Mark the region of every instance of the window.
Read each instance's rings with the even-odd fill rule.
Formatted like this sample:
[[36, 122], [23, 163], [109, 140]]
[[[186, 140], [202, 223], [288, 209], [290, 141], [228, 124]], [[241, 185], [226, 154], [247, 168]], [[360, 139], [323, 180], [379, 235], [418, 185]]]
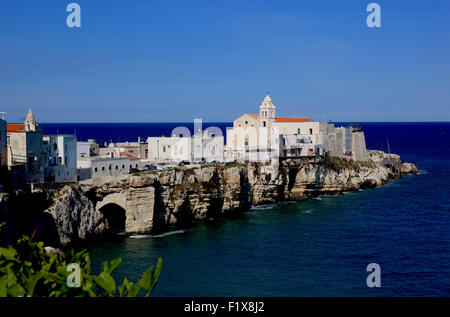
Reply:
[[138, 168], [138, 164], [137, 163], [135, 167]]
[[94, 169], [96, 173], [97, 171], [98, 173], [98, 168], [97, 167]]
[[58, 149], [57, 142], [56, 144], [55, 142], [53, 146], [55, 151]]
[[267, 122], [263, 121], [263, 127], [266, 127], [266, 123]]
[[132, 169], [132, 165], [129, 166], [130, 170]]
[[58, 157], [58, 164], [61, 165], [62, 163], [62, 157]]
[[10, 136], [7, 136], [7, 145], [10, 145]]
[[245, 124], [248, 125], [248, 121], [245, 121]]
[[102, 167], [102, 171], [105, 171], [105, 167]]
[[126, 168], [125, 167], [124, 163], [122, 166], [122, 169]]
[[163, 146], [163, 152], [166, 152], [166, 146]]
[[297, 129], [297, 134], [301, 134], [301, 129]]
[[110, 166], [109, 164], [109, 170], [113, 169], [112, 168], [111, 164]]
[[117, 166], [116, 164], [115, 169], [118, 170], [118, 165]]
[[311, 136], [313, 133], [313, 129], [312, 128], [309, 129], [310, 131]]

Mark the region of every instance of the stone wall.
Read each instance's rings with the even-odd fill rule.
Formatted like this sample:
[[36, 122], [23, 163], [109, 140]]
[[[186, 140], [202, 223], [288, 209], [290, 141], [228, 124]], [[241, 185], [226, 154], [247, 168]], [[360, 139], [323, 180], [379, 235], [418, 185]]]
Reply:
[[367, 161], [368, 157], [366, 148], [365, 137], [364, 132], [353, 132], [352, 135], [352, 156], [355, 161]]

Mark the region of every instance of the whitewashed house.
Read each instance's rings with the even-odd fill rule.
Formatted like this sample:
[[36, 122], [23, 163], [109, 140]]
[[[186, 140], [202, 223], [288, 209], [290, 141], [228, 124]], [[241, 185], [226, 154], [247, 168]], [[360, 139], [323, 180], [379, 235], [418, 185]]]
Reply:
[[45, 182], [57, 182], [55, 183], [73, 182], [77, 182], [77, 139], [75, 135], [47, 135], [43, 137], [43, 148], [47, 163], [44, 170], [44, 174]]

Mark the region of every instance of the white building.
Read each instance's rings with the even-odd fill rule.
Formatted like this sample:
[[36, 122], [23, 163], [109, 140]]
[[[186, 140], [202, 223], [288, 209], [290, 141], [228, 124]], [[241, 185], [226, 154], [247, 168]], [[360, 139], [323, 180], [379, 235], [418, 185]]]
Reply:
[[128, 174], [134, 169], [141, 169], [141, 160], [137, 157], [125, 155], [121, 155], [121, 157], [115, 157], [111, 158], [105, 157], [96, 157], [84, 158], [78, 159], [77, 165], [78, 169], [78, 180], [81, 181], [89, 179], [106, 177], [109, 176], [117, 176], [121, 174]]
[[26, 181], [29, 183], [42, 183], [44, 180], [44, 169], [47, 163], [47, 159], [43, 150], [43, 139], [42, 128], [38, 125], [31, 109], [30, 109], [23, 124], [7, 124], [7, 162], [9, 168], [19, 165], [24, 165], [26, 176]]
[[234, 121], [233, 128], [227, 130], [227, 141], [226, 152], [228, 160], [264, 160], [274, 157], [303, 156], [310, 156], [323, 153], [323, 136], [326, 135], [331, 126], [326, 122], [315, 122], [308, 118], [290, 117], [276, 117], [276, 108], [268, 94], [266, 96], [260, 106], [259, 114], [245, 114]]
[[77, 182], [77, 139], [75, 135], [48, 135], [43, 137], [43, 144], [44, 154], [47, 158], [47, 162], [44, 171], [45, 182], [54, 182], [58, 183], [69, 182]]
[[82, 142], [82, 141], [77, 142], [77, 157], [80, 158], [84, 158], [88, 157], [97, 156], [99, 155], [99, 144], [95, 143], [95, 141], [91, 139], [86, 142]]
[[171, 137], [150, 137], [147, 139], [148, 147], [148, 159], [155, 162], [177, 162], [186, 161], [193, 162], [197, 161], [216, 162], [222, 162], [224, 158], [224, 138], [220, 129], [216, 127], [210, 127], [204, 130], [201, 129], [201, 122], [198, 128], [198, 121], [196, 120], [194, 136], [191, 136], [190, 131], [186, 128], [175, 128]]
[[148, 159], [148, 146], [146, 142], [141, 142], [139, 137], [137, 142], [117, 142], [108, 144], [108, 146], [99, 148], [99, 156], [112, 156], [111, 153], [116, 151], [125, 152], [129, 153], [143, 160]]
[[[353, 142], [352, 128], [334, 128], [333, 123], [321, 122], [315, 122], [308, 118], [276, 117], [276, 108], [268, 94], [259, 107], [259, 114], [244, 114], [233, 122], [233, 128], [227, 129], [226, 160], [248, 160], [252, 161], [265, 160], [273, 158], [303, 157], [321, 155], [327, 151], [336, 156], [346, 156], [363, 159], [365, 155], [365, 148], [364, 135], [358, 135]], [[356, 156], [352, 151], [357, 151]]]

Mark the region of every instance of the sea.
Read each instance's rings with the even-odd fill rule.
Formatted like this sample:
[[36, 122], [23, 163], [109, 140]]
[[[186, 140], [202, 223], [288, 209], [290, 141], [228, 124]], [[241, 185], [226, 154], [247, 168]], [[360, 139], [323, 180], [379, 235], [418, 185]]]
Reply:
[[[360, 296], [364, 297], [383, 296], [450, 296], [450, 123], [442, 123], [361, 123], [366, 139], [367, 148], [399, 154], [403, 160], [417, 165], [420, 174], [405, 176], [382, 187], [334, 196], [324, 196], [301, 202], [287, 202], [271, 205], [253, 207], [247, 212], [233, 219], [210, 219], [202, 223], [156, 236], [147, 235], [133, 236], [107, 241], [91, 241], [87, 246], [92, 259], [93, 271], [99, 271], [101, 262], [122, 257], [122, 264], [114, 276], [118, 282], [124, 277], [136, 282], [143, 272], [161, 257], [164, 262], [159, 281], [152, 296], [283, 296], [288, 297], [307, 296]], [[99, 143], [145, 140], [149, 136], [169, 136], [173, 128], [184, 125], [193, 131], [193, 123], [126, 123], [90, 124], [43, 124], [45, 134], [76, 133], [79, 140], [95, 139]], [[366, 267], [372, 263], [379, 264], [381, 287], [367, 287], [369, 273]], [[202, 127], [216, 126], [224, 130], [233, 123], [204, 123]]]

